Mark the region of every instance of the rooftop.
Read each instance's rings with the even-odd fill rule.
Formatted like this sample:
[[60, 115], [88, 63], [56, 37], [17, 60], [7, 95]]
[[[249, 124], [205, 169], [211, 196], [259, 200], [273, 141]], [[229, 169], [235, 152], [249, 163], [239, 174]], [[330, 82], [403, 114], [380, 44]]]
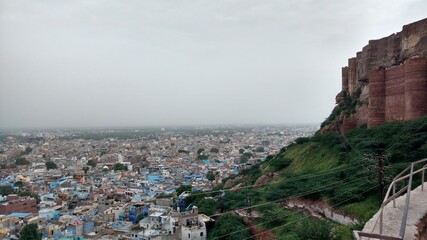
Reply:
[[162, 213], [164, 212], [155, 212], [151, 214], [150, 213], [150, 217], [159, 217], [164, 214]]
[[31, 215], [33, 213], [23, 213], [13, 212], [15, 213], [11, 213], [7, 216], [9, 217], [12, 217], [25, 218]]

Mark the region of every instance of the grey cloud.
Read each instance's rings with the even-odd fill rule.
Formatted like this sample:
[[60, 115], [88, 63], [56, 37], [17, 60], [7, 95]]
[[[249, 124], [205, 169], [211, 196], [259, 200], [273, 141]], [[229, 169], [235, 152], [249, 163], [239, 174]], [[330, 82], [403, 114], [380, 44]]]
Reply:
[[426, 17], [427, 2], [421, 0], [384, 2], [379, 0], [349, 1], [280, 1], [276, 0], [256, 1], [168, 1], [164, 0], [142, 1], [108, 1], [92, 0], [70, 1], [54, 0], [14, 1], [0, 0], [0, 128], [19, 127], [143, 126], [150, 125], [277, 123], [320, 123], [334, 107], [334, 97], [340, 88], [340, 68], [371, 39], [383, 37], [400, 30], [403, 25]]

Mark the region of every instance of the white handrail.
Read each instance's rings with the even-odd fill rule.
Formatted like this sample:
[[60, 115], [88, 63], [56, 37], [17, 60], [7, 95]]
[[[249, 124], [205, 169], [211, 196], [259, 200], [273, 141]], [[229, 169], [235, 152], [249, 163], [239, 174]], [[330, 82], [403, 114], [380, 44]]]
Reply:
[[[390, 184], [380, 208], [380, 212], [371, 231], [371, 235], [380, 221], [380, 229], [379, 236], [383, 235], [382, 234], [383, 226], [383, 215], [384, 207], [391, 201], [393, 201], [393, 208], [396, 207], [395, 203], [395, 199], [406, 190], [406, 197], [405, 202], [404, 213], [402, 217], [400, 230], [399, 233], [399, 237], [404, 237], [406, 227], [406, 223], [408, 212], [410, 200], [410, 193], [412, 189], [412, 180], [414, 175], [421, 172], [422, 174], [421, 179], [422, 181], [421, 186], [421, 190], [424, 191], [424, 180], [425, 170], [427, 170], [427, 158], [426, 158], [413, 162], [396, 176]], [[404, 185], [396, 194], [396, 187], [397, 183], [407, 179], [409, 178], [408, 184]], [[414, 167], [419, 164], [426, 162], [420, 169], [414, 171]], [[408, 170], [410, 170], [408, 174], [404, 175]], [[391, 191], [394, 193], [390, 196]]]

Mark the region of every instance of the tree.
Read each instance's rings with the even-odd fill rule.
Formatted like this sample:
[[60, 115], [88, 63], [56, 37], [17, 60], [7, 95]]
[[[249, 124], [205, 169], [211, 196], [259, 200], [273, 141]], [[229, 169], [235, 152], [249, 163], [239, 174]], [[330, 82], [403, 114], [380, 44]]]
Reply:
[[113, 166], [113, 170], [116, 171], [121, 171], [119, 170], [127, 171], [128, 169], [127, 165], [125, 165], [121, 163], [115, 163]]
[[22, 188], [24, 184], [22, 181], [19, 181], [15, 182], [14, 186], [19, 187], [17, 188]]
[[15, 164], [18, 165], [28, 165], [30, 162], [28, 160], [27, 161], [25, 157], [18, 157], [17, 159], [16, 157]]
[[9, 186], [0, 186], [0, 195], [7, 196], [7, 195], [15, 193], [14, 192], [14, 191], [13, 187]]
[[87, 165], [93, 167], [95, 167], [97, 163], [96, 161], [92, 160], [88, 160]]
[[209, 234], [209, 239], [235, 240], [238, 239], [247, 239], [251, 237], [248, 229], [240, 217], [237, 216], [230, 213], [226, 213], [219, 217], [211, 231], [210, 236]]
[[47, 169], [48, 170], [53, 169], [57, 169], [57, 165], [53, 162], [51, 161], [47, 161], [45, 164], [45, 165]]
[[192, 186], [190, 185], [182, 185], [175, 190], [178, 197], [182, 192], [186, 191], [190, 191], [192, 190]]
[[84, 171], [84, 172], [86, 176], [88, 169], [89, 171], [89, 167], [85, 166], [81, 169]]
[[251, 152], [244, 152], [243, 155], [247, 156], [249, 158], [253, 157], [253, 153]]
[[197, 159], [202, 160], [210, 159], [209, 158], [209, 156], [208, 155], [200, 154], [202, 155], [198, 155], [197, 158]]
[[205, 149], [204, 148], [200, 148], [197, 150], [197, 154], [201, 154]]
[[20, 236], [19, 240], [41, 240], [42, 238], [42, 233], [39, 233], [37, 230], [37, 224], [28, 224], [30, 225], [25, 225], [20, 232]]
[[255, 151], [258, 152], [264, 152], [265, 150], [266, 149], [262, 146], [260, 146], [256, 148]]
[[219, 153], [219, 149], [214, 147], [213, 146], [210, 150], [211, 153]]
[[136, 222], [139, 223], [139, 221], [140, 221], [146, 216], [143, 214], [141, 214], [137, 216]]
[[207, 172], [209, 173], [206, 174], [206, 178], [210, 181], [216, 180], [215, 179], [215, 175], [213, 171], [211, 170]]
[[239, 154], [243, 154], [245, 151], [245, 149], [239, 149]]
[[182, 149], [179, 149], [178, 152], [179, 153], [189, 154], [190, 152], [186, 150]]
[[250, 158], [246, 155], [241, 155], [240, 158], [240, 163], [246, 163], [249, 159]]
[[28, 154], [32, 152], [32, 148], [31, 147], [27, 147], [23, 153], [26, 154]]
[[211, 215], [215, 214], [216, 210], [216, 202], [214, 199], [208, 198], [207, 199], [203, 198], [195, 204], [198, 208], [199, 209], [199, 213], [202, 213], [208, 215], [208, 216]]

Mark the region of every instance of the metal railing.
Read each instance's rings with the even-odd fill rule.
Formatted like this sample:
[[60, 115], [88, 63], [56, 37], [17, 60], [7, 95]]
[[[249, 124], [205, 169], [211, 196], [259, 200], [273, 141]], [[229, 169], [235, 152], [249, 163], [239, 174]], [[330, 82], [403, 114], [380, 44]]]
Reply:
[[[380, 208], [380, 213], [370, 233], [358, 231], [354, 231], [354, 235], [355, 239], [360, 239], [360, 237], [366, 237], [375, 239], [390, 240], [402, 240], [405, 234], [407, 218], [409, 209], [410, 200], [410, 196], [412, 188], [412, 184], [414, 175], [421, 173], [421, 191], [424, 191], [425, 173], [427, 169], [427, 158], [411, 163], [411, 165], [406, 168], [395, 177], [391, 183], [388, 189]], [[406, 194], [405, 205], [403, 209], [403, 214], [400, 226], [399, 236], [397, 237], [383, 235], [383, 227], [384, 223], [383, 215], [385, 206], [393, 200], [393, 208], [396, 208], [396, 198], [403, 194], [406, 190]], [[398, 187], [398, 183], [402, 182], [407, 180], [408, 179], [407, 183], [397, 191], [396, 190]], [[373, 233], [378, 223], [379, 220], [379, 233]], [[421, 164], [425, 164], [421, 168], [417, 169], [415, 168]], [[390, 196], [391, 191], [392, 195]]]

